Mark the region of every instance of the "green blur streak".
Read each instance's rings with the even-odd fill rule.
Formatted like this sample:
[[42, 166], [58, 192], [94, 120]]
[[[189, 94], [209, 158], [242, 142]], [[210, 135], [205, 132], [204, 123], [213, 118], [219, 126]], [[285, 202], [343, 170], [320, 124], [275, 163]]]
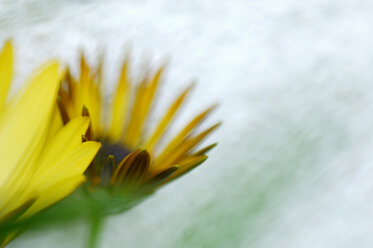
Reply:
[[[348, 138], [348, 132], [345, 127], [341, 126], [329, 111], [315, 113], [308, 109], [309, 113], [308, 125], [304, 125], [304, 121], [299, 122], [293, 118], [297, 113], [293, 116], [287, 115], [291, 110], [284, 111], [275, 107], [268, 112], [262, 123], [270, 123], [266, 125], [260, 125], [249, 130], [243, 130], [242, 137], [250, 137], [241, 147], [237, 153], [243, 155], [243, 160], [238, 164], [231, 164], [228, 157], [222, 162], [226, 164], [226, 175], [218, 180], [211, 189], [215, 192], [210, 200], [202, 200], [205, 202], [195, 213], [188, 224], [182, 230], [180, 237], [169, 242], [167, 247], [198, 247], [202, 248], [237, 247], [257, 247], [258, 243], [266, 234], [279, 214], [277, 207], [291, 194], [295, 192], [297, 183], [301, 182], [303, 175], [314, 175], [313, 171], [320, 171], [322, 162], [328, 161], [334, 155], [345, 148]], [[226, 144], [226, 148], [222, 142], [216, 153], [220, 149], [224, 150], [236, 144]], [[231, 159], [237, 162], [237, 157]], [[312, 106], [305, 106], [313, 110]]]

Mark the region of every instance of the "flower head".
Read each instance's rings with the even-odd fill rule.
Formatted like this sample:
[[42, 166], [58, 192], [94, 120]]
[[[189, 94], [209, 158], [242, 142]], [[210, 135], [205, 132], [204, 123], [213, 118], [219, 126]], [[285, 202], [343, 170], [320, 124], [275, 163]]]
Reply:
[[150, 192], [162, 185], [182, 175], [200, 164], [207, 159], [206, 152], [215, 146], [216, 143], [196, 151], [198, 144], [219, 125], [219, 123], [201, 132], [196, 134], [195, 130], [215, 107], [211, 107], [204, 110], [193, 119], [161, 150], [159, 145], [167, 130], [191, 90], [191, 86], [186, 89], [175, 99], [157, 124], [152, 121], [149, 116], [151, 112], [161, 80], [164, 67], [159, 68], [153, 75], [145, 75], [136, 88], [128, 74], [128, 59], [124, 60], [119, 78], [113, 97], [106, 101], [102, 93], [101, 63], [96, 71], [90, 68], [82, 55], [81, 59], [80, 78], [74, 78], [68, 71], [60, 91], [59, 105], [64, 120], [67, 121], [74, 117], [82, 115], [90, 116], [92, 124], [86, 135], [87, 139], [102, 142], [102, 147], [87, 172], [90, 184], [93, 188], [103, 186], [118, 192], [134, 193], [143, 192]]
[[31, 78], [24, 91], [17, 94], [14, 98], [8, 99], [8, 93], [11, 85], [13, 66], [13, 52], [12, 45], [8, 40], [0, 53], [0, 200], [0, 246], [6, 244], [22, 231], [17, 229], [7, 229], [7, 225], [29, 217], [67, 196], [81, 184], [85, 178], [83, 174], [100, 147], [99, 142], [82, 142], [81, 135], [85, 133], [89, 125], [89, 117], [79, 117], [72, 120], [64, 126], [59, 115], [54, 111], [57, 107], [56, 100], [60, 79], [57, 62], [50, 63], [39, 70], [37, 74]]

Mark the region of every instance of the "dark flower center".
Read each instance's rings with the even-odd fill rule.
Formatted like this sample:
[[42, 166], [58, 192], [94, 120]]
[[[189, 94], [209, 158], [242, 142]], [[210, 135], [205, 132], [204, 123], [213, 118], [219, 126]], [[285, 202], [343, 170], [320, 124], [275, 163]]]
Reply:
[[[112, 143], [105, 140], [99, 140], [101, 143], [101, 147], [94, 160], [92, 164], [91, 163], [91, 168], [93, 172], [94, 177], [100, 177], [99, 181], [93, 180], [94, 184], [109, 185], [110, 183], [110, 179], [115, 169], [121, 162], [125, 157], [131, 153], [131, 151], [122, 145], [117, 143]], [[109, 157], [112, 156], [114, 159], [115, 165], [113, 162], [112, 158]]]
[[101, 148], [98, 153], [95, 159], [95, 163], [100, 165], [102, 166], [110, 161], [108, 161], [108, 156], [111, 155], [113, 156], [115, 160], [115, 164], [118, 165], [125, 157], [131, 153], [131, 151], [123, 146], [123, 145], [116, 143], [110, 143], [106, 141], [101, 141]]

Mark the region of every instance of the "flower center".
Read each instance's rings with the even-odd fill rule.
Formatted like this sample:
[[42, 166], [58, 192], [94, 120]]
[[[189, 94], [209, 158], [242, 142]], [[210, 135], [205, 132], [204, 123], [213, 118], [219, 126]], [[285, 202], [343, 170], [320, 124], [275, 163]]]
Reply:
[[[89, 169], [87, 170], [92, 172], [90, 175], [89, 171], [88, 174], [91, 178], [92, 184], [110, 185], [110, 180], [115, 169], [121, 162], [125, 157], [132, 152], [121, 144], [108, 142], [107, 140], [97, 140], [101, 142], [101, 147]], [[114, 157], [115, 165], [110, 157], [110, 156]]]
[[131, 153], [131, 151], [122, 145], [117, 143], [110, 143], [106, 141], [101, 141], [101, 148], [98, 153], [95, 159], [95, 163], [103, 165], [107, 162], [108, 156], [111, 155], [113, 156], [115, 160], [115, 164], [118, 165], [125, 157]]

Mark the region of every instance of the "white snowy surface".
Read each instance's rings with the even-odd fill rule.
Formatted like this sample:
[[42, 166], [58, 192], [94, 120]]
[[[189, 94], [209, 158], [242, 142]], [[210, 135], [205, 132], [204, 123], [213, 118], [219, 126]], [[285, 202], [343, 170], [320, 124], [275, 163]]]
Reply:
[[[163, 247], [240, 247], [341, 248], [354, 247], [367, 248], [373, 246], [373, 51], [373, 2], [369, 0], [316, 0], [302, 1], [288, 0], [174, 1], [170, 0], [80, 1], [25, 0], [21, 1], [0, 0], [0, 42], [12, 37], [16, 47], [16, 88], [40, 64], [53, 57], [76, 65], [79, 48], [87, 52], [90, 63], [94, 64], [100, 51], [105, 50], [107, 84], [113, 86], [121, 59], [128, 51], [132, 53], [134, 78], [147, 62], [152, 67], [162, 61], [168, 61], [167, 75], [161, 94], [160, 109], [194, 78], [198, 84], [174, 130], [195, 112], [218, 101], [221, 105], [209, 121], [223, 120], [223, 125], [208, 141], [219, 141], [218, 147], [212, 151], [206, 163], [188, 175], [164, 188], [139, 206], [123, 215], [109, 218], [100, 247]], [[81, 247], [85, 237], [85, 225], [75, 224], [68, 227], [41, 232], [27, 232], [8, 247]]]

